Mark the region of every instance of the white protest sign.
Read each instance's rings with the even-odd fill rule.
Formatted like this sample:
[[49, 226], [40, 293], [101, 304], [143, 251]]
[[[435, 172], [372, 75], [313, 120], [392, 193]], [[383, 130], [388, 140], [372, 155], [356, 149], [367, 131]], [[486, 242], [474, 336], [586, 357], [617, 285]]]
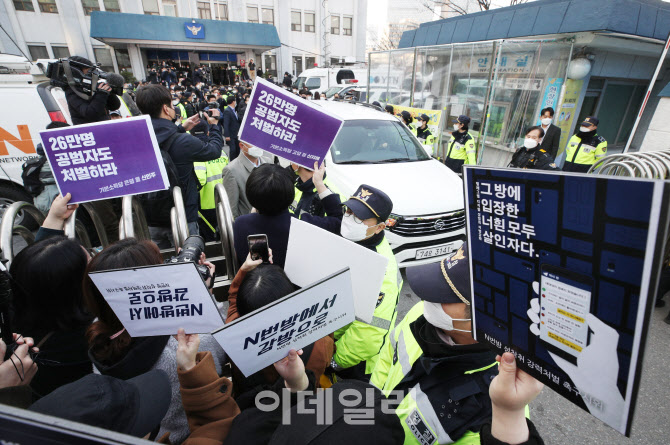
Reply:
[[347, 268], [324, 279], [303, 288], [230, 323], [212, 334], [246, 377], [287, 356], [289, 349], [299, 349], [307, 346], [355, 320], [351, 273]]
[[[387, 258], [364, 247], [305, 222], [292, 218], [284, 270], [291, 281], [299, 286], [305, 286], [321, 278], [346, 267], [351, 268], [356, 317], [367, 323], [371, 323], [388, 264]], [[318, 260], [306, 253], [313, 252], [316, 245], [320, 251]]]
[[224, 322], [212, 297], [202, 279], [194, 263], [178, 263], [96, 272], [91, 272], [89, 276], [128, 332], [133, 337], [168, 335], [175, 335], [180, 327], [185, 329], [186, 333], [208, 333], [222, 326]]

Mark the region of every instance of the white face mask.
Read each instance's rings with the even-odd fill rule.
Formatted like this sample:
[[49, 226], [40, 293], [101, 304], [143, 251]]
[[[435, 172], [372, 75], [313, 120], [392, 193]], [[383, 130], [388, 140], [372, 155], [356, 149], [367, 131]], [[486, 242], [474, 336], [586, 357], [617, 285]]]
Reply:
[[543, 125], [547, 126], [551, 124], [553, 120], [552, 118], [544, 118], [540, 120], [542, 124]]
[[458, 131], [460, 128], [459, 124], [454, 124], [453, 127], [455, 131]]
[[259, 158], [263, 155], [263, 151], [261, 148], [254, 146], [250, 146], [248, 149], [248, 155], [253, 157], [255, 158]]
[[369, 227], [363, 223], [359, 224], [355, 222], [353, 214], [345, 214], [342, 220], [340, 232], [342, 237], [349, 240], [354, 242], [358, 242], [366, 239], [367, 235], [367, 231]]
[[587, 127], [581, 126], [580, 129], [581, 132], [590, 132], [593, 130], [589, 127]]
[[454, 319], [443, 310], [441, 304], [424, 301], [423, 315], [430, 324], [446, 331], [457, 331], [470, 333], [470, 330], [455, 329], [453, 326], [453, 321], [470, 321], [470, 319]]
[[179, 99], [176, 99], [172, 101], [172, 104], [175, 106], [179, 104]]
[[537, 147], [538, 143], [538, 141], [534, 139], [530, 138], [525, 138], [524, 141], [524, 147], [530, 149]]

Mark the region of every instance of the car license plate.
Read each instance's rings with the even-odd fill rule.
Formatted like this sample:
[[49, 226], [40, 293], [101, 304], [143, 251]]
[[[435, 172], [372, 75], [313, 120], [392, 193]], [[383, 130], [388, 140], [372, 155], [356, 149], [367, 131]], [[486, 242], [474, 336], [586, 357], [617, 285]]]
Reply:
[[447, 245], [437, 246], [431, 248], [423, 249], [417, 249], [415, 257], [416, 260], [428, 258], [445, 255], [450, 253], [453, 251], [453, 247], [452, 243]]

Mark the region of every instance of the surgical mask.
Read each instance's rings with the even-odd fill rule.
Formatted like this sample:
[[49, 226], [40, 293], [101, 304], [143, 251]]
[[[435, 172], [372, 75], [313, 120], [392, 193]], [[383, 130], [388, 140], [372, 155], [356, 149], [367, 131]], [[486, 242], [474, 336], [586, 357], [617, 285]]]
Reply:
[[349, 240], [354, 242], [358, 242], [366, 239], [367, 235], [368, 226], [363, 223], [356, 223], [353, 214], [345, 214], [342, 220], [340, 232], [342, 237]]
[[179, 99], [174, 99], [172, 102], [172, 104], [176, 106], [177, 105], [179, 104]]
[[251, 146], [248, 148], [248, 152], [249, 156], [251, 156], [255, 158], [260, 158], [263, 154], [263, 150], [260, 148], [255, 146]]
[[545, 119], [541, 119], [541, 124], [547, 126], [551, 124], [553, 120], [552, 118], [543, 118]]
[[458, 131], [460, 128], [459, 124], [454, 124], [453, 127], [455, 131]]
[[444, 311], [440, 303], [436, 303], [424, 301], [423, 315], [430, 324], [437, 328], [447, 331], [472, 332], [469, 330], [455, 329], [453, 326], [453, 321], [470, 321], [470, 319], [454, 319]]
[[538, 143], [538, 141], [534, 139], [530, 138], [525, 138], [524, 141], [524, 147], [530, 149], [537, 147]]
[[587, 127], [581, 126], [580, 128], [580, 132], [590, 132], [593, 130], [589, 127]]

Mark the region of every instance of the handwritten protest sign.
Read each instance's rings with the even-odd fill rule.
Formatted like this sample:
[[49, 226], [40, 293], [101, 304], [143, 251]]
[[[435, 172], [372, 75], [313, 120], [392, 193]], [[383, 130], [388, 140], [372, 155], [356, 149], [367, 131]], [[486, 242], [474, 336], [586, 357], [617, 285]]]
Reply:
[[91, 272], [89, 276], [128, 332], [132, 337], [141, 336], [174, 335], [181, 326], [188, 333], [208, 333], [222, 326], [224, 322], [213, 299], [201, 278], [193, 262], [161, 265], [96, 272]]
[[169, 183], [149, 116], [139, 116], [132, 118], [52, 129], [40, 132], [43, 147], [61, 194], [72, 193], [71, 204], [168, 189]]
[[262, 79], [257, 78], [239, 133], [239, 139], [299, 165], [312, 169], [315, 161], [321, 163], [342, 126], [342, 120], [327, 113], [319, 107], [301, 98]]
[[290, 349], [300, 349], [354, 321], [355, 317], [351, 275], [350, 269], [344, 269], [328, 277], [303, 288], [230, 323], [212, 334], [242, 372], [248, 376], [285, 357]]
[[499, 353], [509, 351], [515, 355], [519, 367], [567, 399], [623, 434], [629, 435], [640, 378], [644, 347], [667, 238], [669, 185], [659, 181], [602, 176], [537, 172], [525, 170], [466, 167], [464, 171], [468, 242], [470, 252], [473, 332], [476, 340], [489, 345]]
[[[373, 315], [379, 296], [388, 263], [387, 258], [371, 250], [305, 222], [292, 218], [291, 223], [287, 253], [285, 264], [285, 271], [292, 282], [299, 286], [305, 286], [317, 280], [321, 277], [326, 276], [346, 267], [351, 268], [355, 302], [355, 314], [357, 318], [367, 323], [372, 321]], [[313, 246], [319, 246], [319, 258], [316, 262], [312, 256], [303, 253], [313, 251]]]

